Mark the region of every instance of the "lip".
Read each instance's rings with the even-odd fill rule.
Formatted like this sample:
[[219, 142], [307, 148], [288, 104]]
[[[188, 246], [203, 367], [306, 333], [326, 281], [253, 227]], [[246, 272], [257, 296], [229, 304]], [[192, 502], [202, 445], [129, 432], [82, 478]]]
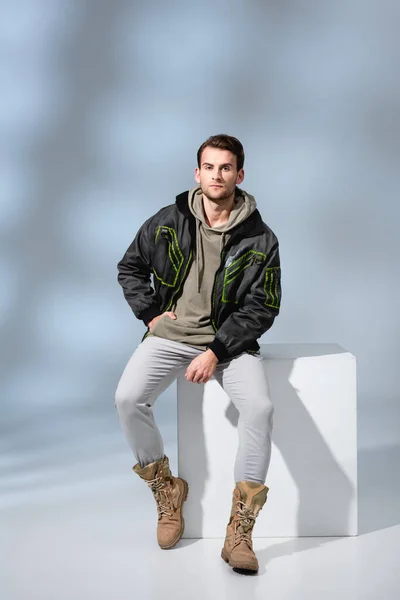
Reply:
[[222, 185], [212, 184], [211, 183], [210, 187], [224, 187]]

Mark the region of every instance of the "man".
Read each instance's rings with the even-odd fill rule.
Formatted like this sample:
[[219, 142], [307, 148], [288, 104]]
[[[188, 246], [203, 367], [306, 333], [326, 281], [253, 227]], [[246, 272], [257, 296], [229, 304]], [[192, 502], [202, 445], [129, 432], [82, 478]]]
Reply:
[[257, 339], [271, 327], [280, 309], [281, 293], [279, 247], [277, 237], [262, 220], [253, 197], [238, 187], [244, 178], [244, 154], [242, 144], [234, 137], [221, 134], [208, 138], [198, 149], [195, 177], [198, 186], [177, 196], [176, 202], [161, 209], [143, 224], [118, 266], [118, 281], [135, 316], [147, 325], [147, 331], [125, 368], [116, 391], [115, 403], [122, 428], [138, 462], [132, 469], [149, 485], [154, 495], [158, 511], [157, 539], [161, 549], [171, 548], [181, 539], [184, 529], [182, 506], [188, 494], [188, 482], [171, 474], [160, 433], [155, 423], [152, 408], [156, 399], [178, 375], [179, 370], [186, 367], [186, 380], [195, 383], [205, 383], [214, 375], [239, 411], [238, 431], [239, 445], [234, 472], [236, 485], [233, 492], [232, 506], [221, 556], [231, 567], [258, 571], [258, 562], [253, 550], [251, 536], [256, 517], [266, 500], [268, 489], [264, 484], [270, 460], [273, 407], [269, 395]]

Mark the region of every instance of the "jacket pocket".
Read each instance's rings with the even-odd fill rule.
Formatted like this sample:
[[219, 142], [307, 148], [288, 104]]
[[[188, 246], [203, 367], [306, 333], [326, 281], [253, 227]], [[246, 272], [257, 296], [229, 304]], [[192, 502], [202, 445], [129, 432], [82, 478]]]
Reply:
[[236, 259], [225, 268], [224, 275], [222, 295], [222, 303], [233, 303], [238, 304], [245, 293], [253, 282], [255, 274], [252, 268], [252, 276], [248, 279], [246, 271], [251, 267], [258, 268], [266, 262], [266, 254], [253, 250], [249, 250], [244, 254]]
[[158, 226], [155, 237], [155, 251], [153, 259], [153, 272], [156, 278], [164, 285], [173, 288], [177, 286], [182, 266], [184, 262], [184, 257], [179, 245], [176, 232], [173, 228], [165, 226]]

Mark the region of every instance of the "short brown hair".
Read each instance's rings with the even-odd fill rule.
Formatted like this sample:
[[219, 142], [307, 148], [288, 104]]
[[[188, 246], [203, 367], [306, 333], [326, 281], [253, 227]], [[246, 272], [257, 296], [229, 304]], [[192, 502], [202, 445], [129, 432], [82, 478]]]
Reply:
[[226, 134], [219, 134], [210, 137], [201, 145], [197, 152], [197, 162], [199, 169], [201, 166], [201, 157], [203, 150], [207, 147], [211, 147], [229, 151], [236, 156], [237, 160], [237, 171], [239, 171], [243, 168], [244, 162], [245, 157], [243, 147], [241, 143], [237, 138], [230, 136]]

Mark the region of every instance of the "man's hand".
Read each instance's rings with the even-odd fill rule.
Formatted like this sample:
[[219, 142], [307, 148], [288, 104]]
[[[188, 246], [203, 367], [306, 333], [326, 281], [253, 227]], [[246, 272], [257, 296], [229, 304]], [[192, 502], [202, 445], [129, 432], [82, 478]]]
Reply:
[[167, 315], [171, 318], [175, 320], [177, 318], [174, 312], [170, 311], [163, 313], [160, 315], [153, 318], [147, 325], [149, 328], [151, 333], [152, 331], [152, 327], [154, 326], [158, 319], [160, 319], [162, 316]]
[[212, 376], [217, 366], [218, 360], [212, 350], [208, 349], [193, 360], [188, 367], [185, 374], [186, 380], [195, 383], [206, 383]]

